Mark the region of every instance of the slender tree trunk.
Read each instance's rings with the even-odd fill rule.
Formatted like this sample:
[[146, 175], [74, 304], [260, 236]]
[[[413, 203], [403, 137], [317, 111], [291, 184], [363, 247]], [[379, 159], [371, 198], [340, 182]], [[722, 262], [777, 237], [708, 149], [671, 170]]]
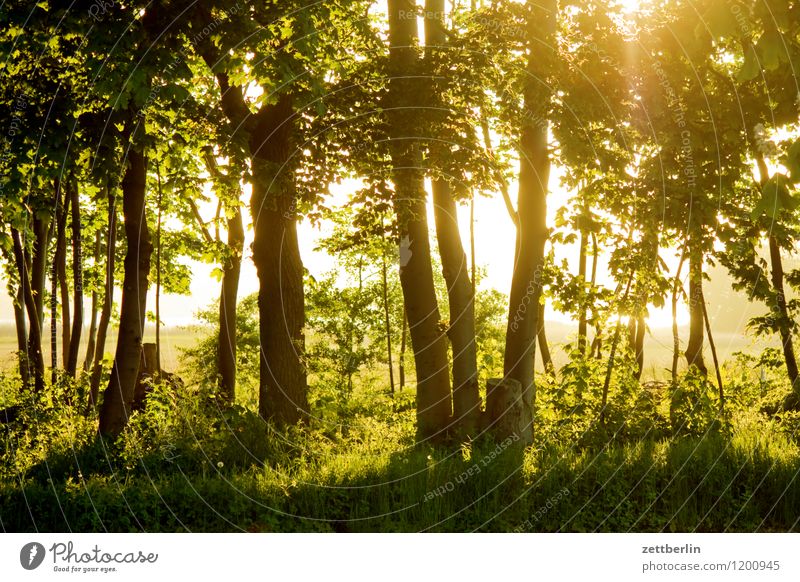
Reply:
[[[792, 319], [789, 313], [784, 288], [784, 273], [779, 243], [776, 237], [770, 234], [768, 240], [771, 268], [771, 274], [770, 278], [775, 297], [775, 305], [774, 310], [778, 312], [779, 319], [778, 326], [787, 371], [792, 387], [792, 391], [795, 396], [794, 400], [798, 403], [795, 407], [800, 406], [800, 386], [797, 360], [795, 355], [791, 333]], [[758, 153], [755, 156], [759, 173], [759, 182], [763, 188], [770, 178], [768, 168], [762, 154]]]
[[[83, 367], [84, 373], [90, 370], [96, 344], [97, 328], [98, 302], [98, 293], [95, 285], [92, 292], [90, 323], [85, 360], [84, 359]], [[101, 235], [99, 229], [95, 237], [95, 241], [93, 249], [93, 262], [95, 268], [99, 265], [101, 257]]]
[[38, 393], [44, 390], [44, 363], [41, 345], [41, 336], [40, 317], [38, 312], [25, 257], [24, 250], [19, 232], [12, 228], [12, 238], [14, 257], [21, 283], [24, 301], [29, 322], [28, 343], [26, 347], [28, 363], [33, 374], [34, 388]]
[[783, 283], [784, 274], [779, 244], [775, 236], [770, 235], [768, 239], [771, 264], [771, 280], [773, 289], [775, 293], [776, 308], [779, 315], [778, 327], [788, 375], [792, 386], [792, 390], [800, 396], [800, 383], [798, 383], [798, 367], [793, 345], [791, 332], [792, 320], [789, 314]]
[[70, 336], [70, 346], [65, 367], [67, 374], [74, 378], [76, 373], [83, 323], [83, 283], [82, 260], [82, 234], [80, 213], [79, 194], [76, 183], [70, 183], [68, 193], [71, 198], [72, 228], [73, 268], [73, 283], [74, 303], [72, 329]]
[[393, 364], [393, 356], [391, 334], [390, 313], [390, 309], [388, 293], [388, 268], [385, 250], [382, 253], [382, 293], [384, 317], [384, 325], [386, 336], [387, 359], [389, 371], [390, 391], [391, 396], [394, 397], [395, 393], [395, 384]]
[[545, 305], [541, 300], [538, 304], [538, 329], [537, 334], [538, 350], [541, 357], [543, 368], [550, 373], [555, 373], [555, 369], [546, 334]]
[[703, 301], [703, 314], [708, 341], [711, 352], [715, 370], [719, 393], [719, 411], [721, 416], [724, 416], [724, 410], [725, 398], [723, 382], [721, 376], [721, 372], [716, 348], [708, 315], [707, 307]]
[[162, 205], [162, 188], [159, 162], [156, 162], [157, 186], [158, 190], [157, 205], [156, 246], [156, 281], [155, 304], [155, 317], [156, 361], [155, 369], [159, 375], [161, 371], [161, 332], [160, 301], [162, 277]]
[[444, 437], [451, 417], [451, 398], [447, 352], [447, 341], [439, 326], [440, 317], [433, 279], [421, 154], [418, 143], [413, 138], [416, 134], [417, 112], [413, 110], [423, 104], [419, 100], [419, 81], [411, 77], [417, 66], [417, 20], [406, 16], [417, 11], [415, 2], [408, 0], [388, 0], [391, 81], [389, 85], [389, 122], [392, 139], [391, 144], [392, 168], [395, 193], [394, 203], [400, 235], [400, 276], [415, 362], [417, 381], [417, 436], [420, 441], [438, 440]]
[[520, 168], [517, 210], [519, 225], [516, 247], [516, 255], [509, 300], [509, 312], [504, 359], [504, 375], [521, 383], [523, 400], [519, 431], [523, 444], [531, 444], [533, 439], [533, 416], [535, 404], [534, 363], [533, 359], [539, 322], [539, 303], [542, 285], [542, 273], [544, 266], [544, 249], [548, 234], [546, 222], [546, 201], [551, 164], [548, 143], [548, 118], [552, 90], [547, 84], [554, 40], [557, 4], [554, 0], [548, 0], [543, 3], [529, 1], [529, 55], [527, 67], [526, 84], [523, 90], [525, 110], [530, 113], [522, 124], [520, 140]]
[[689, 240], [689, 309], [690, 321], [689, 338], [685, 353], [688, 367], [695, 366], [705, 378], [708, 372], [703, 357], [704, 329], [703, 306], [704, 299], [703, 294], [703, 253], [695, 241]]
[[[587, 317], [587, 307], [586, 300], [582, 295], [579, 310], [578, 333], [578, 349], [581, 354], [585, 356], [587, 340], [587, 330], [588, 326]], [[581, 282], [583, 293], [586, 293], [587, 264], [587, 232], [582, 228], [580, 233], [578, 277]]]
[[97, 342], [93, 356], [92, 375], [90, 385], [90, 394], [87, 411], [96, 408], [98, 402], [99, 388], [102, 376], [102, 362], [105, 350], [105, 344], [113, 306], [117, 227], [116, 197], [109, 188], [108, 197], [108, 231], [106, 245], [105, 274], [104, 295], [97, 335]]
[[282, 95], [276, 104], [264, 106], [256, 116], [258, 125], [250, 137], [253, 186], [251, 206], [254, 228], [253, 257], [259, 279], [259, 301], [261, 355], [259, 405], [260, 414], [281, 424], [293, 424], [305, 419], [309, 410], [307, 395], [308, 390], [306, 370], [302, 360], [305, 348], [303, 329], [305, 324], [303, 269], [298, 243], [294, 183], [291, 171], [282, 168], [290, 156], [291, 135], [295, 122], [291, 98]]
[[122, 180], [123, 210], [127, 248], [124, 264], [123, 292], [121, 301], [119, 331], [114, 361], [108, 386], [105, 391], [100, 416], [100, 434], [118, 436], [127, 424], [139, 371], [145, 320], [146, 302], [152, 245], [146, 219], [146, 159], [143, 153], [131, 147], [128, 152], [128, 167]]
[[634, 351], [636, 363], [637, 364], [635, 376], [637, 381], [641, 379], [643, 373], [644, 357], [644, 345], [646, 330], [645, 313], [640, 313], [636, 319], [636, 332], [634, 340]]
[[62, 345], [62, 364], [65, 369], [66, 367], [67, 356], [70, 350], [72, 321], [70, 303], [69, 285], [67, 279], [66, 254], [60, 253], [58, 259], [57, 267], [58, 284], [61, 301], [61, 317], [62, 331], [61, 335]]
[[[615, 362], [615, 357], [621, 331], [621, 315], [618, 315], [613, 334], [612, 339], [606, 373], [602, 390], [600, 419], [600, 424], [604, 426], [606, 415], [605, 416], [611, 379]], [[629, 276], [622, 298], [621, 304], [624, 305], [627, 301], [634, 275], [632, 270]]]
[[[55, 249], [51, 270], [50, 322], [51, 378], [51, 383], [56, 384], [58, 372], [58, 348], [57, 344], [58, 314], [58, 302], [60, 282], [60, 265], [65, 262], [64, 257], [66, 252], [65, 231], [68, 207], [70, 203], [69, 196], [65, 194], [63, 202], [61, 198], [61, 189], [56, 187], [56, 202], [54, 212], [56, 228]], [[68, 339], [61, 347], [68, 349]], [[67, 352], [62, 352], [65, 364]], [[68, 310], [68, 304], [65, 304], [64, 308]], [[62, 293], [62, 303], [64, 303], [64, 297]], [[68, 338], [69, 330], [65, 330]]]
[[671, 379], [674, 386], [677, 382], [677, 376], [678, 364], [680, 357], [680, 343], [679, 330], [677, 320], [677, 309], [679, 293], [682, 288], [681, 277], [682, 268], [686, 258], [686, 247], [684, 245], [680, 258], [674, 280], [671, 303], [672, 315], [673, 354], [671, 372]]
[[[67, 279], [66, 256], [67, 251], [66, 228], [69, 216], [69, 211], [72, 201], [68, 191], [64, 191], [63, 201], [58, 202], [55, 213], [56, 226], [54, 262], [51, 271], [57, 280], [57, 286], [60, 297], [62, 326], [61, 330], [62, 350], [62, 363], [65, 369], [70, 348], [71, 324], [70, 297]], [[51, 284], [55, 293], [56, 285]]]
[[233, 405], [235, 401], [237, 337], [236, 323], [237, 319], [237, 299], [242, 257], [245, 239], [245, 234], [241, 209], [237, 203], [232, 217], [228, 219], [227, 228], [228, 238], [227, 242], [228, 250], [227, 260], [223, 266], [223, 272], [220, 296], [220, 309], [219, 316], [220, 324], [218, 340], [218, 371], [220, 379], [220, 388], [225, 402], [229, 405]]
[[403, 311], [403, 316], [401, 336], [401, 342], [399, 360], [399, 390], [402, 391], [405, 386], [405, 357], [407, 344], [408, 322], [404, 306]]
[[29, 275], [31, 280], [31, 290], [34, 298], [36, 309], [39, 319], [38, 323], [40, 332], [42, 330], [44, 321], [44, 296], [47, 267], [47, 263], [48, 249], [50, 237], [50, 218], [41, 218], [34, 216], [33, 223], [33, 229], [35, 238], [34, 242], [33, 253], [31, 268]]
[[27, 353], [28, 334], [27, 323], [25, 317], [25, 306], [22, 285], [20, 285], [16, 294], [12, 298], [14, 305], [15, 326], [16, 330], [19, 368], [20, 377], [23, 386], [27, 386], [29, 382], [29, 369]]

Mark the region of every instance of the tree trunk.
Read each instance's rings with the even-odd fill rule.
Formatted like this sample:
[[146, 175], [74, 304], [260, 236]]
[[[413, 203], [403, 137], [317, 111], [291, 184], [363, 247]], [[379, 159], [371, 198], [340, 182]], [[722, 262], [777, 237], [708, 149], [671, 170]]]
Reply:
[[395, 384], [393, 364], [393, 358], [390, 317], [390, 309], [388, 293], [388, 268], [385, 250], [382, 250], [382, 293], [384, 317], [384, 325], [386, 336], [387, 359], [389, 371], [390, 391], [391, 396], [394, 397], [395, 393]]
[[542, 4], [529, 1], [529, 53], [525, 86], [523, 90], [525, 110], [531, 113], [526, 117], [521, 129], [519, 154], [520, 160], [519, 187], [517, 209], [519, 224], [516, 246], [516, 255], [509, 300], [509, 312], [504, 359], [504, 373], [506, 377], [516, 380], [522, 385], [523, 410], [519, 435], [525, 445], [531, 444], [533, 439], [533, 414], [535, 403], [534, 364], [533, 359], [539, 322], [539, 301], [541, 293], [544, 262], [544, 249], [548, 233], [546, 222], [546, 201], [551, 162], [548, 147], [548, 121], [550, 103], [552, 90], [547, 84], [550, 72], [549, 61], [553, 58], [549, 52], [554, 45], [556, 2], [548, 0]]
[[69, 289], [67, 280], [66, 257], [67, 248], [66, 239], [66, 227], [69, 215], [69, 211], [72, 201], [68, 191], [64, 191], [64, 199], [57, 205], [55, 214], [56, 220], [56, 227], [54, 263], [51, 271], [57, 280], [57, 284], [52, 284], [54, 294], [57, 286], [60, 295], [61, 315], [62, 365], [66, 369], [67, 360], [70, 349], [71, 323]]
[[38, 393], [44, 390], [44, 362], [41, 347], [41, 336], [40, 317], [38, 312], [25, 257], [25, 254], [20, 235], [16, 229], [12, 228], [12, 238], [14, 257], [16, 265], [20, 278], [24, 301], [29, 322], [28, 342], [26, 347], [27, 357], [30, 366], [29, 370], [33, 372], [34, 388]]
[[20, 378], [23, 386], [27, 386], [29, 382], [29, 368], [27, 354], [28, 331], [25, 316], [25, 307], [22, 284], [20, 285], [15, 297], [12, 297], [13, 303], [17, 341], [18, 357]]
[[417, 118], [414, 108], [420, 106], [418, 81], [412, 77], [417, 61], [417, 18], [408, 18], [407, 14], [416, 12], [416, 3], [408, 0], [388, 0], [390, 55], [390, 66], [393, 75], [389, 85], [388, 106], [391, 141], [392, 172], [395, 189], [394, 205], [397, 216], [400, 238], [400, 276], [415, 362], [417, 381], [417, 436], [420, 441], [439, 440], [445, 436], [451, 414], [451, 399], [447, 352], [447, 341], [439, 326], [440, 317], [433, 279], [421, 153], [415, 139]]
[[[587, 330], [588, 326], [587, 319], [587, 303], [585, 298], [581, 295], [578, 318], [578, 349], [581, 354], [585, 356], [587, 340]], [[580, 233], [578, 277], [582, 285], [582, 292], [586, 293], [587, 273], [587, 244], [588, 244], [586, 231], [582, 228]]]
[[31, 289], [34, 298], [36, 309], [39, 319], [38, 323], [40, 332], [42, 330], [44, 321], [44, 295], [47, 265], [48, 250], [50, 235], [50, 218], [40, 218], [34, 215], [33, 224], [33, 229], [35, 238], [34, 242], [32, 262], [30, 271]]
[[447, 334], [452, 345], [453, 359], [453, 422], [458, 426], [462, 436], [473, 435], [478, 427], [481, 404], [479, 392], [475, 330], [474, 297], [465, 253], [461, 241], [457, 218], [457, 209], [447, 182], [437, 179], [432, 182], [434, 213], [440, 257], [449, 300], [450, 319]]
[[76, 183], [70, 183], [68, 193], [71, 198], [72, 229], [73, 265], [73, 282], [74, 304], [72, 326], [70, 337], [70, 346], [65, 367], [68, 375], [74, 378], [76, 373], [83, 323], [83, 283], [82, 260], [82, 234], [80, 214], [79, 193]]
[[644, 359], [644, 345], [646, 330], [645, 316], [644, 313], [640, 313], [636, 319], [636, 332], [634, 340], [634, 353], [637, 366], [635, 376], [637, 381], [641, 379], [643, 371]]
[[108, 197], [108, 230], [106, 246], [105, 276], [104, 295], [97, 335], [97, 341], [93, 357], [93, 366], [90, 387], [90, 395], [87, 410], [96, 408], [98, 401], [99, 390], [102, 374], [102, 362], [105, 349], [106, 338], [113, 305], [117, 226], [116, 197], [109, 188]]
[[775, 236], [769, 235], [769, 244], [771, 267], [771, 280], [773, 289], [775, 293], [776, 309], [779, 315], [778, 327], [788, 375], [792, 386], [792, 390], [800, 396], [800, 383], [798, 383], [798, 367], [794, 351], [791, 332], [792, 320], [789, 314], [783, 285], [784, 275], [782, 259], [778, 242]]
[[145, 319], [150, 259], [153, 250], [145, 214], [146, 174], [146, 159], [143, 153], [131, 147], [128, 153], [128, 167], [122, 180], [123, 204], [127, 250], [124, 262], [123, 290], [121, 299], [119, 331], [114, 361], [108, 386], [105, 391], [100, 416], [100, 433], [109, 436], [118, 436], [126, 425], [131, 408], [140, 364]]
[[704, 300], [703, 293], [703, 255], [702, 250], [698, 248], [695, 241], [689, 240], [689, 307], [690, 321], [689, 338], [685, 353], [688, 367], [695, 366], [704, 378], [708, 373], [703, 357], [704, 330], [703, 305]]
[[228, 237], [228, 254], [223, 269], [219, 306], [219, 319], [220, 323], [218, 341], [218, 371], [220, 379], [220, 390], [226, 404], [233, 405], [235, 401], [237, 334], [236, 324], [237, 320], [237, 299], [242, 257], [245, 239], [245, 235], [241, 210], [237, 202], [233, 217], [228, 219], [227, 227]]
[[401, 336], [401, 342], [399, 360], [399, 368], [398, 372], [399, 388], [402, 391], [405, 386], [405, 357], [407, 344], [408, 322], [404, 306], [403, 311], [403, 316]]
[[[50, 322], [51, 378], [51, 383], [56, 384], [58, 369], [58, 344], [57, 340], [58, 318], [58, 296], [60, 284], [60, 266], [64, 261], [64, 256], [66, 252], [65, 231], [68, 207], [70, 203], [69, 196], [65, 194], [64, 201], [61, 200], [61, 189], [56, 186], [56, 197], [54, 213], [56, 228], [56, 245], [51, 270]], [[62, 351], [62, 357], [66, 363], [66, 352]], [[68, 341], [61, 346], [68, 349]], [[68, 338], [69, 331], [67, 328], [66, 333]], [[64, 303], [64, 298], [62, 294], [62, 303]], [[68, 310], [68, 304], [64, 308]]]
[[[481, 405], [479, 390], [475, 331], [474, 284], [470, 279], [469, 268], [459, 229], [456, 203], [453, 198], [449, 183], [442, 176], [435, 176], [432, 180], [433, 206], [438, 245], [443, 274], [447, 287], [449, 302], [449, 321], [447, 333], [452, 347], [453, 359], [453, 422], [463, 436], [474, 435], [478, 427]], [[447, 43], [445, 24], [445, 0], [426, 0], [425, 7], [426, 16], [425, 25], [426, 58], [430, 59], [437, 50], [441, 52]]]
[[680, 343], [679, 330], [677, 320], [677, 309], [679, 292], [682, 288], [681, 277], [682, 268], [686, 258], [686, 245], [682, 251], [674, 280], [671, 303], [672, 315], [673, 354], [671, 372], [671, 377], [673, 385], [677, 383], [677, 371], [680, 354]]
[[250, 145], [253, 181], [251, 206], [254, 228], [253, 257], [259, 279], [259, 303], [261, 349], [259, 411], [264, 418], [275, 420], [279, 425], [298, 423], [309, 414], [306, 370], [302, 360], [305, 348], [303, 329], [305, 324], [303, 270], [297, 237], [296, 204], [292, 172], [283, 167], [289, 158], [294, 114], [291, 98], [284, 95], [273, 105], [265, 105], [256, 116], [258, 125], [250, 136]]
[[[621, 316], [618, 314], [612, 339], [606, 373], [602, 390], [601, 403], [601, 408], [599, 420], [601, 425], [605, 425], [606, 410], [611, 379], [613, 371], [615, 357], [621, 331]], [[620, 303], [623, 305], [627, 302], [634, 274], [632, 270], [630, 274]]]
[[541, 357], [543, 368], [548, 372], [554, 374], [555, 370], [546, 333], [545, 309], [545, 305], [541, 300], [538, 304], [538, 329], [537, 334], [538, 350]]
[[715, 344], [705, 302], [702, 302], [705, 327], [709, 345], [712, 355], [715, 370], [719, 393], [719, 410], [720, 416], [724, 416], [724, 410], [725, 398], [723, 382], [721, 376], [721, 372]]
[[156, 281], [155, 304], [155, 336], [156, 344], [155, 365], [156, 375], [160, 374], [161, 369], [161, 332], [160, 301], [162, 282], [162, 200], [163, 196], [159, 163], [156, 161], [157, 187], [158, 191], [157, 206], [156, 247]]
[[[89, 372], [95, 350], [97, 331], [98, 294], [95, 285], [92, 292], [90, 323], [85, 360], [84, 359], [83, 368], [84, 372]], [[95, 241], [93, 251], [93, 262], [95, 268], [99, 265], [101, 257], [101, 235], [99, 229], [95, 237]]]

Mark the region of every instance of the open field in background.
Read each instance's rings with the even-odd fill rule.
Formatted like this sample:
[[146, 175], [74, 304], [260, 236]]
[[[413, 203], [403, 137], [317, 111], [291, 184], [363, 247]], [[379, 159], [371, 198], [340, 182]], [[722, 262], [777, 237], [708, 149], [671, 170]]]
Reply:
[[[671, 330], [667, 328], [655, 328], [646, 336], [643, 380], [657, 379], [662, 380], [668, 377], [672, 358], [672, 339]], [[166, 371], [180, 372], [180, 349], [193, 346], [198, 339], [208, 332], [187, 326], [162, 327], [162, 366]], [[719, 333], [714, 336], [720, 361], [722, 364], [738, 351], [756, 354], [766, 347], [780, 347], [776, 338], [760, 338], [739, 333]], [[575, 339], [575, 327], [557, 322], [551, 322], [547, 329], [554, 363], [559, 367], [567, 363], [567, 356], [563, 346]], [[13, 325], [3, 324], [0, 328], [0, 369], [6, 369], [15, 365], [16, 337]], [[45, 326], [44, 345], [45, 362], [50, 363], [50, 335], [49, 326]], [[106, 353], [113, 353], [117, 333], [115, 328], [109, 332]], [[145, 332], [145, 342], [155, 342], [154, 327], [149, 325]], [[85, 329], [81, 341], [80, 363], [85, 358], [87, 333]], [[712, 364], [710, 349], [706, 346], [705, 353], [707, 365], [711, 368]], [[682, 340], [687, 337], [687, 330], [684, 325], [680, 330]], [[685, 369], [685, 359], [680, 360], [680, 369]], [[409, 359], [410, 371], [413, 375], [413, 361]], [[537, 356], [537, 369], [541, 369], [541, 362]], [[605, 346], [606, 354], [610, 343], [610, 337]], [[621, 341], [625, 340], [624, 329]]]
[[[202, 334], [195, 329], [181, 326], [162, 327], [161, 331], [162, 345], [162, 367], [167, 371], [177, 371], [179, 367], [180, 348], [191, 347]], [[0, 328], [0, 369], [6, 369], [16, 364], [15, 354], [17, 347], [15, 329], [13, 325], [3, 324]], [[50, 328], [46, 324], [43, 336], [43, 348], [46, 365], [50, 364]], [[117, 330], [113, 327], [109, 332], [105, 349], [106, 353], [113, 353], [116, 344]], [[79, 364], [83, 363], [86, 353], [88, 328], [85, 328], [81, 338], [81, 346]], [[145, 342], [155, 342], [155, 332], [153, 326], [147, 325], [145, 332]], [[58, 343], [59, 355], [59, 364], [61, 361], [61, 338], [59, 329]]]

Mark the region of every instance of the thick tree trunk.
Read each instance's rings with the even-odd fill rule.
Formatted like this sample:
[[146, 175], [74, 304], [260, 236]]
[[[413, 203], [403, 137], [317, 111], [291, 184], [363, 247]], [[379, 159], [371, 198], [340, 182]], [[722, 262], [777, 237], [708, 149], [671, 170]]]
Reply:
[[71, 199], [72, 227], [73, 269], [73, 283], [74, 303], [72, 329], [70, 336], [70, 347], [69, 352], [65, 354], [66, 360], [65, 368], [68, 375], [74, 378], [76, 373], [83, 323], [83, 283], [82, 260], [82, 235], [79, 198], [77, 184], [70, 183], [68, 193]]
[[40, 316], [38, 312], [25, 257], [24, 250], [19, 232], [12, 228], [12, 238], [14, 257], [21, 283], [24, 302], [29, 322], [28, 342], [26, 348], [29, 370], [33, 373], [34, 389], [38, 392], [44, 391], [44, 363], [41, 345], [41, 337]]
[[[434, 216], [440, 257], [449, 300], [449, 322], [447, 334], [452, 347], [453, 361], [453, 421], [462, 436], [474, 435], [478, 428], [481, 405], [479, 390], [475, 330], [474, 285], [470, 278], [469, 267], [461, 238], [457, 214], [457, 208], [448, 182], [441, 175], [432, 179]], [[426, 58], [430, 59], [437, 51], [441, 52], [447, 43], [445, 24], [445, 0], [426, 0], [425, 7], [426, 16], [425, 25]]]
[[504, 376], [518, 381], [522, 388], [523, 406], [519, 436], [524, 444], [531, 444], [533, 439], [533, 417], [535, 402], [534, 363], [533, 359], [539, 322], [539, 303], [542, 285], [542, 273], [544, 266], [544, 249], [548, 234], [546, 222], [546, 201], [551, 164], [548, 146], [548, 122], [535, 122], [530, 120], [548, 120], [552, 88], [546, 84], [550, 73], [549, 64], [555, 30], [556, 2], [548, 0], [543, 4], [530, 2], [529, 27], [529, 53], [526, 85], [523, 90], [525, 108], [531, 114], [522, 125], [520, 140], [520, 168], [517, 210], [519, 221], [516, 248], [516, 255], [509, 300], [509, 312], [504, 359]]
[[117, 227], [116, 197], [109, 189], [108, 198], [108, 230], [106, 246], [104, 295], [97, 335], [97, 341], [92, 361], [92, 375], [90, 385], [90, 395], [87, 410], [96, 408], [98, 402], [99, 388], [102, 376], [102, 363], [113, 304]]
[[[84, 373], [90, 370], [96, 344], [97, 328], [98, 302], [98, 295], [96, 287], [92, 291], [91, 309], [89, 333], [88, 333], [86, 354], [83, 365]], [[95, 237], [95, 241], [93, 251], [93, 261], [95, 268], [99, 265], [101, 257], [101, 235], [99, 229]]]
[[417, 436], [420, 441], [439, 440], [445, 437], [451, 414], [451, 399], [447, 352], [447, 341], [439, 325], [440, 317], [433, 279], [421, 155], [419, 145], [414, 139], [417, 135], [415, 106], [420, 106], [418, 81], [410, 76], [416, 68], [418, 55], [415, 46], [417, 42], [417, 20], [406, 16], [416, 12], [416, 3], [408, 0], [388, 0], [390, 64], [393, 74], [389, 87], [389, 116], [393, 180], [395, 188], [394, 204], [398, 222], [400, 238], [400, 276], [415, 362], [417, 381]]
[[690, 240], [689, 245], [689, 309], [690, 321], [689, 338], [685, 353], [688, 367], [695, 366], [703, 376], [707, 376], [708, 371], [703, 358], [704, 330], [703, 304], [704, 300], [703, 291], [703, 254], [695, 242]]
[[295, 191], [292, 173], [283, 166], [290, 156], [291, 136], [294, 126], [292, 100], [283, 95], [276, 104], [264, 106], [256, 116], [258, 125], [250, 136], [253, 183], [251, 206], [254, 228], [253, 257], [259, 279], [259, 303], [261, 353], [259, 411], [262, 416], [281, 424], [293, 424], [305, 419], [309, 413], [306, 370], [302, 360], [305, 348], [303, 329], [305, 324], [303, 270], [297, 235]]
[[452, 345], [453, 359], [453, 421], [463, 435], [472, 435], [478, 427], [481, 403], [479, 392], [475, 330], [474, 297], [465, 253], [462, 245], [457, 218], [457, 209], [447, 182], [436, 179], [432, 183], [435, 223], [443, 273], [448, 291], [450, 318], [447, 334]]
[[223, 272], [220, 296], [219, 317], [220, 323], [218, 341], [218, 371], [220, 379], [220, 389], [224, 400], [229, 406], [235, 403], [236, 368], [237, 334], [236, 326], [237, 316], [237, 299], [242, 257], [244, 246], [245, 236], [241, 209], [237, 203], [233, 216], [227, 222], [228, 240], [228, 256], [223, 268]]
[[100, 433], [109, 436], [118, 436], [127, 424], [139, 371], [146, 310], [146, 299], [152, 247], [145, 214], [146, 174], [146, 159], [143, 153], [131, 147], [128, 153], [128, 167], [122, 180], [123, 210], [127, 248], [124, 264], [124, 276], [120, 312], [119, 330], [114, 362], [108, 386], [105, 391], [100, 416]]

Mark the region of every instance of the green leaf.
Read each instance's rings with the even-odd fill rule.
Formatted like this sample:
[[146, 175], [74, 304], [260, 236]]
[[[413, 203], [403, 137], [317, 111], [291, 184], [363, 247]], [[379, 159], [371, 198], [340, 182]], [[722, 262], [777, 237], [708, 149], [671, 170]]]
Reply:
[[718, 1], [720, 2], [712, 2], [710, 7], [703, 16], [703, 22], [705, 22], [713, 38], [717, 39], [722, 37], [735, 36], [738, 31], [737, 24], [728, 2]]
[[760, 73], [760, 67], [758, 55], [755, 49], [752, 45], [748, 45], [745, 50], [744, 55], [744, 61], [742, 66], [737, 75], [737, 81], [743, 83], [755, 79]]
[[781, 36], [777, 31], [773, 29], [765, 32], [758, 41], [756, 47], [763, 67], [768, 70], [775, 70], [786, 57], [783, 45], [783, 40]]
[[789, 147], [785, 156], [782, 161], [783, 163], [789, 171], [790, 182], [797, 183], [800, 179], [800, 139], [793, 142]]

